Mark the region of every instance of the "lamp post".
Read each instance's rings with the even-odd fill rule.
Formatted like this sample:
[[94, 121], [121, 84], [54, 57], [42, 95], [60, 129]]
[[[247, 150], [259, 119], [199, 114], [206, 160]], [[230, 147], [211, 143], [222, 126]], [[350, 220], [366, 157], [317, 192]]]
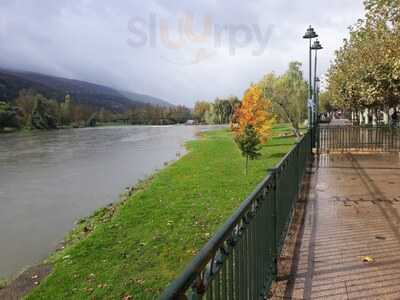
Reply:
[[319, 101], [320, 85], [320, 81], [319, 77], [316, 77], [315, 80], [315, 98], [316, 116], [316, 124], [318, 124], [318, 120], [319, 108]]
[[[315, 97], [314, 95], [315, 103], [315, 128], [316, 128], [314, 137], [315, 139], [316, 152], [319, 156], [320, 142], [320, 134], [318, 126], [319, 126], [319, 101], [320, 83], [320, 79], [316, 76], [315, 75], [314, 84], [314, 89]], [[315, 73], [316, 75], [316, 70]]]
[[313, 92], [312, 83], [312, 39], [318, 37], [318, 36], [314, 30], [311, 25], [310, 25], [305, 34], [303, 37], [305, 39], [309, 39], [309, 90], [308, 95], [309, 93], [308, 102], [308, 124], [309, 128], [313, 128], [312, 103]]
[[315, 59], [314, 68], [315, 66], [314, 73], [314, 89], [313, 87], [314, 92], [313, 96], [314, 100], [314, 114], [313, 118], [314, 126], [317, 125], [318, 116], [318, 112], [317, 93], [317, 78], [319, 82], [319, 80], [317, 77], [317, 54], [319, 50], [323, 49], [318, 39], [313, 43], [312, 47], [311, 45], [311, 50], [315, 50]]

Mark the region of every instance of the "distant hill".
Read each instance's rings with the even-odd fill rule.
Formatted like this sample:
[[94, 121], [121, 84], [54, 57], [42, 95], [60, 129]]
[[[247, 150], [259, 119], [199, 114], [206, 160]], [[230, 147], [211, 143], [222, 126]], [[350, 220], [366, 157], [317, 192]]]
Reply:
[[165, 100], [150, 96], [131, 92], [125, 91], [118, 91], [127, 98], [135, 102], [140, 102], [153, 105], [154, 106], [169, 107], [173, 107], [174, 105]]
[[136, 106], [142, 106], [146, 103], [157, 102], [163, 103], [166, 101], [154, 97], [126, 92], [122, 93], [112, 88], [87, 82], [77, 80], [51, 76], [37, 73], [0, 69], [0, 101], [9, 101], [17, 98], [19, 91], [23, 89], [33, 89], [39, 93], [43, 94], [45, 97], [54, 99], [58, 101], [63, 101], [66, 94], [70, 94], [72, 98], [76, 103], [89, 105], [94, 107], [107, 109], [116, 112], [120, 112]]

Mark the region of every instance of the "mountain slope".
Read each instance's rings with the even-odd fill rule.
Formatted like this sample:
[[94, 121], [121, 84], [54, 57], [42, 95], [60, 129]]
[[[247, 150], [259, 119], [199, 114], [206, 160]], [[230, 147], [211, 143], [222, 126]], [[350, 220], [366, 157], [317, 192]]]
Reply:
[[23, 89], [33, 89], [39, 93], [43, 94], [45, 97], [54, 99], [58, 101], [63, 101], [66, 94], [70, 94], [72, 98], [76, 103], [88, 105], [98, 108], [104, 108], [116, 112], [120, 112], [136, 106], [142, 106], [151, 101], [164, 101], [159, 99], [149, 96], [132, 93], [128, 96], [124, 95], [118, 91], [109, 87], [104, 86], [83, 81], [52, 76], [37, 73], [0, 69], [0, 101], [10, 101], [17, 98], [19, 91]]
[[168, 107], [170, 107], [175, 106], [169, 102], [165, 100], [161, 99], [151, 96], [135, 93], [126, 91], [118, 91], [127, 98], [135, 102], [140, 102], [148, 104], [155, 106]]

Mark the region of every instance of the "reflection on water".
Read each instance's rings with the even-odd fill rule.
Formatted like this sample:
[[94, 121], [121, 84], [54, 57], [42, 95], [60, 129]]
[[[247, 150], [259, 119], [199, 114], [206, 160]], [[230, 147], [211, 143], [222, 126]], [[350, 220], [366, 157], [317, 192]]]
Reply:
[[177, 152], [184, 153], [183, 142], [193, 138], [198, 130], [206, 130], [208, 127], [189, 127], [185, 126], [151, 127], [131, 126], [127, 127], [115, 127], [65, 130], [47, 132], [19, 133], [0, 135], [0, 277], [11, 276], [26, 266], [34, 264], [46, 257], [49, 253], [72, 227], [74, 220], [88, 215], [96, 209], [118, 199], [118, 195], [127, 187], [135, 184], [138, 180], [151, 174], [156, 169], [162, 167], [165, 161], [176, 159]]

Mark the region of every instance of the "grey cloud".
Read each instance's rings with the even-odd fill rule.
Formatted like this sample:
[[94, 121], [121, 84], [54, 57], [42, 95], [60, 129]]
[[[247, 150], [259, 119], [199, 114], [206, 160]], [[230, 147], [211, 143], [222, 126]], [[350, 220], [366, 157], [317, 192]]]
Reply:
[[[245, 88], [268, 72], [283, 72], [291, 60], [307, 61], [307, 46], [301, 36], [308, 25], [313, 24], [320, 34], [325, 49], [321, 54], [320, 74], [326, 71], [335, 49], [339, 47], [343, 38], [347, 36], [347, 27], [356, 21], [362, 14], [362, 1], [348, 0], [314, 1], [272, 0], [256, 0], [242, 1], [236, 0], [170, 1], [154, 0], [150, 1], [124, 0], [119, 1], [91, 0], [58, 1], [48, 0], [1, 0], [0, 5], [0, 65], [12, 68], [25, 69], [90, 81], [115, 87], [153, 95], [191, 106], [198, 99], [212, 99], [218, 96], [234, 94], [241, 95]], [[229, 55], [229, 38], [222, 40], [222, 47], [216, 47], [212, 39], [203, 44], [187, 43], [181, 49], [168, 49], [161, 43], [159, 32], [155, 38], [159, 41], [154, 48], [148, 44], [138, 47], [131, 47], [127, 41], [134, 37], [129, 28], [130, 19], [139, 17], [149, 23], [150, 14], [168, 21], [171, 38], [179, 37], [178, 22], [184, 13], [194, 14], [195, 33], [203, 29], [203, 16], [210, 16], [214, 23], [222, 26], [233, 25], [258, 26], [263, 34], [273, 26], [265, 51], [259, 56], [251, 55], [257, 49], [257, 42], [254, 38], [245, 48], [237, 48], [234, 56]]]

